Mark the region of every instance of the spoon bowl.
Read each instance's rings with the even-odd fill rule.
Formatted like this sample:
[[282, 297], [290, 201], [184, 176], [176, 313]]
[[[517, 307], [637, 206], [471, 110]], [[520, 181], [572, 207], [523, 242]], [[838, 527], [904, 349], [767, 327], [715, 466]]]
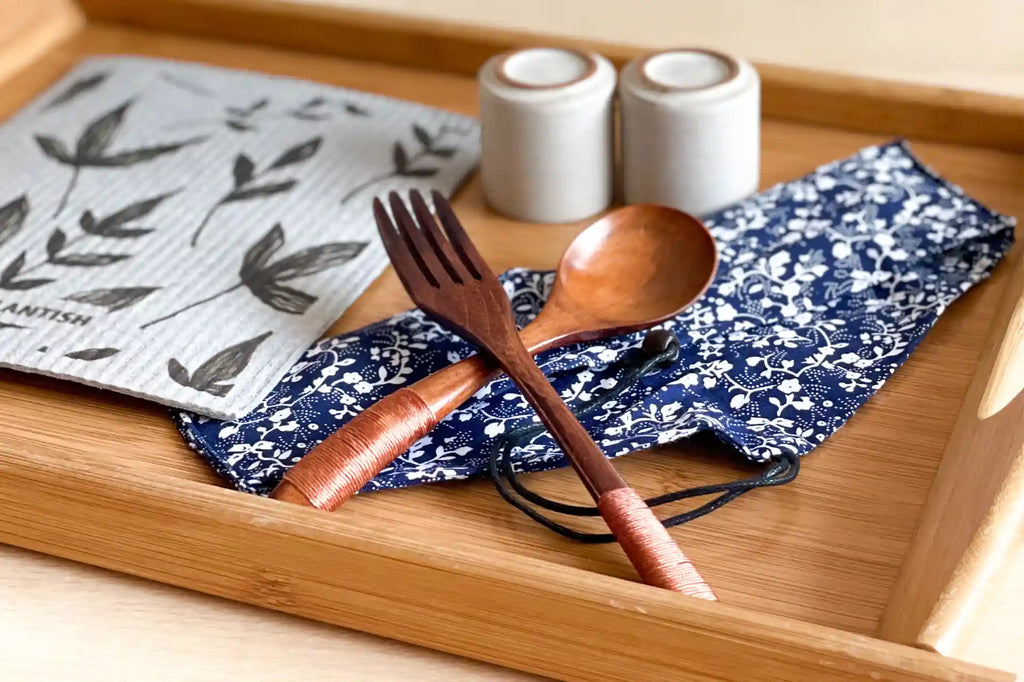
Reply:
[[713, 237], [699, 220], [675, 209], [642, 203], [618, 209], [595, 221], [576, 237], [564, 254], [557, 269], [556, 280], [547, 304], [531, 326], [526, 345], [535, 340], [541, 343], [535, 352], [566, 344], [597, 339], [646, 328], [677, 315], [695, 301], [709, 286], [717, 270], [718, 256]]
[[[718, 257], [713, 238], [698, 219], [671, 208], [652, 205], [633, 205], [610, 212], [583, 230], [569, 246], [560, 262], [551, 294], [540, 314], [519, 333], [530, 354], [562, 346], [644, 329], [679, 314], [705, 291], [716, 273]], [[359, 414], [303, 458], [287, 475], [271, 496], [277, 499], [328, 510], [337, 509], [380, 471], [500, 372], [487, 358], [476, 354], [396, 391]]]

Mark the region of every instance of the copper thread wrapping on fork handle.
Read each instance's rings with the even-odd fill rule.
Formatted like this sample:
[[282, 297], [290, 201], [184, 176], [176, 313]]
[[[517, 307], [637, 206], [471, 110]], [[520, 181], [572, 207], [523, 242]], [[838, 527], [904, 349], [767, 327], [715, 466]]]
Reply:
[[628, 558], [646, 584], [713, 601], [717, 600], [712, 590], [638, 493], [630, 487], [598, 447], [521, 344], [498, 359], [506, 373], [514, 379], [568, 459], [598, 507], [600, 513]]
[[717, 597], [689, 559], [684, 554], [661, 523], [657, 520], [643, 499], [631, 488], [620, 488], [602, 494], [596, 502], [603, 518], [645, 583], [706, 600], [717, 601]]

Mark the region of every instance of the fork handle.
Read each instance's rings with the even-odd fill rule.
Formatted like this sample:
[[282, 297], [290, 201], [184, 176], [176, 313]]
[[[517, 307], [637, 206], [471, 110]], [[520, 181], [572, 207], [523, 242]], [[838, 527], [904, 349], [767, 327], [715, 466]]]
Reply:
[[626, 487], [607, 492], [601, 495], [597, 502], [598, 509], [630, 561], [646, 584], [655, 586], [711, 601], [717, 601], [715, 594], [692, 563], [681, 550], [642, 498], [634, 489]]
[[645, 583], [705, 599], [716, 600], [715, 595], [645, 502], [621, 477], [521, 344], [509, 349], [505, 356], [496, 358], [503, 369], [518, 385], [562, 450], [597, 504], [599, 511], [629, 559]]

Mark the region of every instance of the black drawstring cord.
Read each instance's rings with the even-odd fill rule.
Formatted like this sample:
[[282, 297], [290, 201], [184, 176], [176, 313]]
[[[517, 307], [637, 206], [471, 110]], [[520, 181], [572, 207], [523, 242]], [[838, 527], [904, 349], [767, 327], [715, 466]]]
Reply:
[[[561, 535], [580, 542], [593, 544], [613, 542], [616, 538], [611, 533], [592, 533], [579, 531], [552, 520], [516, 497], [516, 494], [536, 506], [559, 513], [574, 516], [600, 516], [597, 507], [566, 504], [545, 497], [527, 488], [521, 481], [511, 465], [511, 453], [518, 447], [534, 438], [544, 430], [544, 425], [534, 424], [513, 431], [506, 435], [492, 451], [489, 463], [490, 475], [499, 493], [510, 504], [538, 523]], [[697, 508], [661, 521], [665, 527], [680, 525], [710, 513], [754, 488], [783, 485], [795, 479], [799, 472], [799, 457], [791, 453], [784, 453], [757, 476], [746, 479], [685, 489], [646, 499], [647, 505], [654, 507], [685, 499], [720, 493], [718, 497]], [[656, 330], [649, 333], [643, 342], [644, 362], [632, 369], [613, 387], [599, 394], [585, 407], [574, 413], [581, 418], [589, 415], [633, 386], [652, 370], [669, 368], [678, 358], [680, 351], [678, 339], [667, 330]]]

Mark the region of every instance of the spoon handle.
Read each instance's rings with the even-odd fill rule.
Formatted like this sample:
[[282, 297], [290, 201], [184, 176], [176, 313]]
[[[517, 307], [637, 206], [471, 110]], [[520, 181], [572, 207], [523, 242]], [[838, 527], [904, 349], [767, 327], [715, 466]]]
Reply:
[[499, 370], [478, 354], [438, 371], [408, 387], [401, 388], [364, 410], [301, 459], [285, 476], [282, 482], [272, 493], [273, 498], [331, 511], [336, 510], [383, 469], [429, 432], [446, 416], [486, 384]]

